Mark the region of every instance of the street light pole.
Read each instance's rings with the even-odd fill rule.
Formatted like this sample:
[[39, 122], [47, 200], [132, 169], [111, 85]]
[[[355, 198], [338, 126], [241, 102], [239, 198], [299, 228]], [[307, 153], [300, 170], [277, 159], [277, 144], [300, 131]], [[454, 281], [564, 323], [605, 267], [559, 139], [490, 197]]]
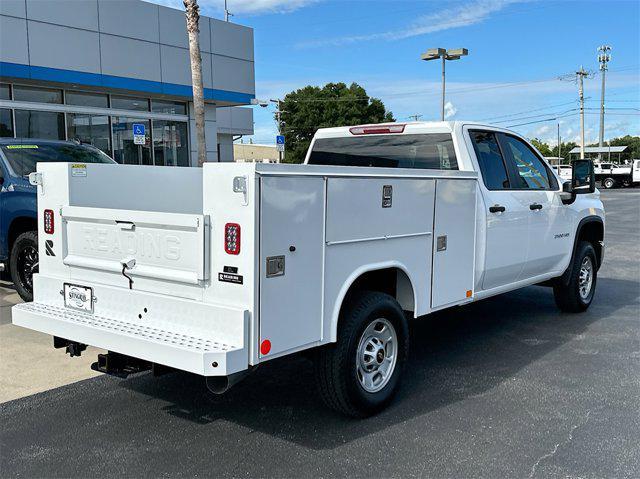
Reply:
[[444, 121], [445, 117], [445, 93], [446, 87], [445, 89], [446, 80], [445, 69], [446, 61], [446, 57], [444, 54], [442, 57], [442, 87], [441, 110], [441, 121]]
[[435, 48], [429, 49], [421, 55], [421, 60], [428, 61], [438, 59], [442, 59], [442, 87], [441, 110], [441, 121], [445, 121], [445, 91], [446, 87], [445, 72], [445, 65], [447, 60], [457, 60], [464, 56], [468, 55], [468, 51], [466, 48], [452, 49], [447, 50], [443, 48]]

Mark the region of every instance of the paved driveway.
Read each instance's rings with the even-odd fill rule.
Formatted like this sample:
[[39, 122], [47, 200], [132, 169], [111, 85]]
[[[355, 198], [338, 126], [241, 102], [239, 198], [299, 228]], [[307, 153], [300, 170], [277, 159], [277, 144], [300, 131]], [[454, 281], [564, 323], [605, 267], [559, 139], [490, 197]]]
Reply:
[[[621, 190], [604, 193], [608, 213], [607, 250], [594, 303], [587, 313], [579, 315], [562, 314], [555, 308], [550, 289], [533, 287], [432, 316], [412, 326], [412, 352], [402, 391], [391, 407], [379, 416], [363, 421], [348, 420], [327, 410], [315, 394], [312, 364], [302, 356], [270, 362], [222, 397], [208, 395], [200, 378], [178, 373], [155, 378], [148, 373], [124, 380], [101, 376], [0, 405], [0, 468], [3, 476], [129, 476], [302, 477], [306, 476], [373, 477], [640, 477], [640, 190]], [[46, 370], [50, 364], [33, 365]], [[27, 354], [21, 361], [33, 363]]]

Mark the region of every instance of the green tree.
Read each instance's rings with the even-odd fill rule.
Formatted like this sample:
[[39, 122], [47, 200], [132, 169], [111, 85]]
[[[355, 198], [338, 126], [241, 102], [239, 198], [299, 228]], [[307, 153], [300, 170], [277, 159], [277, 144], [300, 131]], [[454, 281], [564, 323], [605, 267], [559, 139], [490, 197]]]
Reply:
[[301, 163], [304, 159], [311, 140], [317, 129], [322, 128], [394, 121], [392, 113], [386, 109], [381, 100], [369, 97], [365, 89], [355, 82], [348, 86], [344, 83], [328, 83], [322, 87], [308, 86], [287, 94], [281, 104], [282, 111], [281, 118], [284, 123], [283, 128], [283, 133], [286, 137], [287, 147], [284, 161], [288, 163]]
[[[537, 138], [533, 138], [531, 141], [532, 145], [545, 157], [556, 156], [548, 144]], [[557, 153], [557, 148], [556, 151]]]
[[[622, 153], [621, 158], [623, 160], [627, 160], [636, 159], [640, 158], [640, 136], [624, 135], [626, 136], [615, 138], [610, 140], [610, 146], [628, 146], [628, 148]], [[607, 146], [608, 142], [604, 145]]]
[[[557, 146], [551, 146], [539, 139], [535, 138], [530, 141], [540, 152], [543, 156], [548, 157], [558, 157], [558, 150]], [[563, 159], [562, 163], [569, 163], [570, 159], [569, 151], [578, 145], [574, 142], [562, 142], [561, 145], [560, 155]]]

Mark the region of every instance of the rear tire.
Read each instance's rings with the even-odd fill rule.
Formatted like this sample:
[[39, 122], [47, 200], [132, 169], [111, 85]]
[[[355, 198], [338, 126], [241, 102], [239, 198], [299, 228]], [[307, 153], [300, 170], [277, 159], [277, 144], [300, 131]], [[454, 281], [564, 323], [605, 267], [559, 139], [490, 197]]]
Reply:
[[38, 239], [36, 231], [29, 231], [19, 235], [14, 242], [11, 250], [9, 268], [12, 280], [17, 291], [20, 296], [25, 302], [29, 302], [33, 300], [33, 274], [38, 272]]
[[593, 244], [582, 240], [578, 245], [573, 262], [570, 266], [570, 275], [568, 284], [565, 284], [562, 278], [559, 278], [553, 288], [556, 305], [564, 312], [576, 313], [585, 311], [590, 305], [594, 297], [597, 280], [597, 259]]
[[603, 188], [608, 189], [612, 189], [614, 188], [616, 183], [614, 179], [609, 177], [602, 180], [602, 184]]
[[408, 356], [409, 338], [407, 321], [401, 308], [395, 299], [387, 294], [366, 291], [354, 294], [343, 308], [340, 318], [337, 343], [321, 348], [315, 362], [316, 374], [320, 396], [329, 407], [345, 415], [357, 418], [361, 418], [373, 415], [385, 408], [393, 398], [399, 387], [402, 372]]

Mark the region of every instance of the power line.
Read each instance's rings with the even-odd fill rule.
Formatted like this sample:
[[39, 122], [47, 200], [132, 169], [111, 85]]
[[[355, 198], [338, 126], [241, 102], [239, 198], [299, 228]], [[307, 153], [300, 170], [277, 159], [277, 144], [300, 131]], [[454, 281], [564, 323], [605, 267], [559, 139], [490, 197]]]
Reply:
[[509, 114], [496, 116], [482, 119], [478, 121], [489, 121], [497, 119], [506, 118], [534, 112], [541, 111], [549, 109], [576, 103], [576, 99], [571, 101], [554, 105], [550, 105], [543, 107], [513, 113]]
[[521, 123], [507, 126], [507, 128], [511, 128], [533, 124], [547, 122], [551, 121], [555, 121], [559, 119], [574, 116], [576, 115], [580, 112], [575, 111], [573, 112], [568, 114], [560, 115], [553, 117], [540, 120], [537, 120], [529, 122]]

